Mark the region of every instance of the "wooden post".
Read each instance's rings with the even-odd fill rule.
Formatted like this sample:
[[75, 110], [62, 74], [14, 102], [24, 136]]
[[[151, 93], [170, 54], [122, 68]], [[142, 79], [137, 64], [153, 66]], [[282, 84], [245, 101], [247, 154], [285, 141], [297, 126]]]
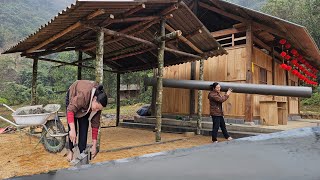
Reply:
[[38, 58], [34, 58], [33, 61], [33, 65], [32, 80], [31, 98], [31, 105], [36, 105], [37, 103], [37, 95], [36, 91], [37, 87], [37, 80], [38, 64]]
[[[246, 83], [252, 83], [252, 56], [253, 50], [252, 31], [252, 27], [251, 23], [249, 23], [247, 24], [246, 37], [246, 54], [247, 58], [246, 69], [247, 70], [246, 75]], [[252, 105], [253, 99], [251, 94], [246, 94], [245, 111], [245, 122], [249, 123], [247, 124], [252, 124], [253, 120], [253, 107]]]
[[[195, 90], [191, 89], [190, 92], [190, 105], [189, 114], [190, 112], [189, 116], [191, 120], [192, 118], [192, 117], [195, 113]], [[195, 80], [196, 72], [196, 62], [191, 62], [191, 74], [190, 78], [191, 80]]]
[[[272, 56], [272, 85], [275, 85], [275, 57], [274, 50], [275, 52], [274, 47], [272, 47], [272, 52], [271, 50]], [[274, 99], [272, 100], [275, 100], [275, 96], [271, 97]]]
[[[151, 110], [151, 116], [156, 116], [156, 95], [157, 93], [156, 88], [157, 90], [156, 86], [152, 86], [152, 95]], [[155, 67], [153, 70], [153, 78], [156, 78], [157, 74], [157, 70]]]
[[[202, 118], [202, 98], [203, 92], [202, 90], [198, 90], [198, 107], [197, 114], [198, 112], [197, 127], [197, 135], [200, 135], [201, 134], [202, 124], [201, 126]], [[204, 79], [204, 59], [201, 59], [200, 61], [199, 76], [199, 80], [203, 81]]]
[[117, 73], [117, 98], [116, 103], [117, 103], [116, 107], [117, 105], [116, 116], [116, 126], [119, 126], [120, 116], [120, 73]]
[[[156, 107], [156, 129], [155, 127], [156, 133], [156, 142], [160, 142], [161, 140], [161, 131], [162, 117], [161, 119], [162, 113], [162, 95], [163, 87], [162, 80], [163, 76], [164, 58], [165, 41], [163, 41], [159, 43], [158, 56], [158, 65], [157, 84], [157, 88]], [[165, 36], [165, 19], [161, 19], [160, 25], [161, 31], [160, 29], [160, 34], [161, 36]]]
[[78, 62], [79, 60], [78, 66], [79, 64], [78, 69], [78, 80], [81, 80], [82, 78], [82, 66], [81, 68], [82, 64], [83, 53], [84, 52], [80, 51], [78, 53]]
[[[287, 113], [289, 116], [290, 112], [290, 97], [286, 97], [287, 101]], [[290, 83], [289, 80], [289, 72], [287, 71], [285, 71], [286, 80], [286, 84], [288, 87]]]
[[[100, 84], [103, 84], [103, 63], [104, 45], [104, 32], [101, 30], [97, 32], [96, 53], [96, 68], [95, 66], [96, 72], [96, 82]], [[101, 131], [101, 127], [100, 125], [98, 132], [97, 149], [100, 149]]]
[[104, 45], [104, 32], [101, 30], [97, 32], [97, 40], [96, 57], [96, 81], [97, 83], [102, 84], [103, 82], [103, 63]]

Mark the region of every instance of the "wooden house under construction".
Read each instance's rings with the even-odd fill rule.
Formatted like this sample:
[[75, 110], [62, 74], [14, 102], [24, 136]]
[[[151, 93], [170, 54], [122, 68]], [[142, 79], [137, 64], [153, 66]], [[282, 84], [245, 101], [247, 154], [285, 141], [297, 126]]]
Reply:
[[[287, 52], [294, 48], [306, 59], [318, 69], [320, 62], [319, 49], [307, 31], [305, 27], [265, 14], [230, 3], [223, 1], [213, 0], [209, 1], [205, 0], [190, 2], [190, 6], [197, 6], [197, 16], [221, 45], [227, 50], [228, 54], [210, 58], [204, 61], [203, 81], [214, 81], [276, 85], [299, 86], [300, 83], [298, 77], [280, 67], [283, 62], [281, 54], [283, 46], [278, 41], [285, 38], [291, 45]], [[288, 118], [293, 118], [299, 115], [299, 98], [293, 97], [268, 96], [264, 95], [250, 95], [233, 93], [230, 97], [223, 105], [225, 115], [227, 119], [238, 120], [239, 123], [248, 122], [252, 122], [270, 125], [285, 124]], [[167, 115], [182, 115], [193, 116], [197, 114], [198, 95], [196, 90], [170, 88], [164, 88], [162, 112]], [[164, 78], [186, 80], [199, 80], [199, 61], [166, 67], [164, 73]], [[208, 91], [204, 91], [202, 98], [202, 116], [209, 116], [209, 108]], [[196, 51], [196, 47], [189, 46]]]

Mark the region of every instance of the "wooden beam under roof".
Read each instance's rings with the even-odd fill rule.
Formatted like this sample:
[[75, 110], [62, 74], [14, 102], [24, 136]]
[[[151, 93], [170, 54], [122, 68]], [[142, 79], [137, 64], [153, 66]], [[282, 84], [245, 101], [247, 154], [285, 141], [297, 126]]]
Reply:
[[[70, 39], [65, 41], [66, 42], [63, 42], [58, 45], [51, 48], [51, 49], [56, 50], [63, 49], [68, 46], [68, 44], [72, 43], [76, 41], [82, 40], [91, 35], [92, 31], [85, 31], [85, 32], [78, 34], [80, 35], [75, 36]], [[110, 20], [114, 19], [114, 15], [112, 14], [110, 14], [106, 19], [106, 20]]]
[[[108, 29], [95, 26], [92, 26], [88, 24], [84, 24], [85, 27], [88, 28], [93, 29], [91, 30], [97, 31], [101, 30], [106, 34], [110, 36], [121, 37], [133, 40], [138, 42], [143, 43], [151, 47], [157, 48], [157, 45], [149, 41], [133, 36], [118, 32]], [[192, 57], [194, 58], [201, 59], [201, 56], [195, 55], [190, 53], [184, 52], [181, 51], [168, 48], [165, 48], [165, 51], [175, 54], [181, 55], [184, 56]]]
[[[162, 16], [166, 19], [168, 19], [173, 17], [172, 13], [171, 15], [170, 13], [178, 9], [179, 5], [184, 4], [181, 2], [174, 4], [171, 6], [167, 8], [160, 12], [158, 16], [159, 16], [158, 19], [146, 21], [143, 21], [139, 23], [133, 25], [127, 28], [120, 31], [119, 32], [123, 33], [127, 33], [129, 32], [140, 28], [147, 24], [148, 24], [147, 27], [148, 25], [150, 27], [152, 25], [159, 22], [161, 20], [161, 16]], [[91, 42], [93, 43], [86, 44], [84, 49], [81, 50], [86, 51], [93, 49], [94, 47], [95, 49], [95, 42]], [[110, 38], [106, 38], [106, 45], [110, 43], [107, 42], [112, 39]], [[117, 38], [117, 41], [119, 41], [123, 38]], [[133, 34], [137, 34], [137, 30], [136, 32], [131, 33]], [[138, 32], [143, 32], [140, 30], [138, 30]], [[150, 26], [149, 25], [150, 23], [151, 24]]]
[[[77, 22], [60, 32], [49, 38], [45, 41], [27, 50], [26, 53], [34, 52], [34, 51], [39, 49], [46, 45], [63, 36], [73, 30], [81, 26], [83, 22], [81, 21], [79, 21]], [[100, 9], [88, 15], [85, 19], [86, 21], [94, 18], [105, 13], [105, 11], [104, 9]]]
[[129, 22], [144, 21], [151, 21], [159, 18], [159, 16], [148, 16], [144, 17], [130, 17], [126, 18], [116, 19], [111, 20], [111, 23], [125, 23]]
[[[201, 54], [204, 52], [201, 50], [193, 44], [193, 43], [183, 36], [178, 36], [178, 39], [185, 43], [186, 44], [196, 52], [200, 54]], [[171, 32], [173, 32], [176, 30], [174, 29], [169, 25], [167, 24], [166, 23], [165, 28]]]
[[[89, 36], [93, 34], [93, 32], [91, 31], [86, 31], [83, 35], [79, 36], [81, 37], [80, 39], [75, 37], [63, 43], [62, 44], [55, 47], [52, 49], [58, 49], [66, 47], [69, 44], [73, 42], [76, 42], [80, 40], [84, 39]], [[124, 18], [129, 16], [143, 9], [145, 9], [145, 4], [141, 4], [129, 10], [120, 16], [123, 17]], [[116, 18], [113, 14], [110, 14], [105, 20], [100, 23], [99, 22], [99, 26], [104, 27], [106, 27], [111, 24], [114, 23], [112, 20], [119, 17], [120, 15], [119, 14]]]
[[[94, 69], [96, 68], [84, 65], [75, 64], [61, 61], [57, 60], [50, 59], [48, 58], [40, 57], [37, 59], [44, 61], [56, 63], [60, 63], [61, 64], [75, 66], [79, 66], [92, 69]], [[105, 69], [102, 70], [110, 72], [117, 72], [115, 71]]]
[[245, 29], [245, 28], [240, 29], [234, 28], [228, 28], [230, 29], [218, 30], [220, 31], [211, 32], [211, 35], [216, 38], [217, 37], [219, 37], [229, 35], [238, 33], [247, 31]]

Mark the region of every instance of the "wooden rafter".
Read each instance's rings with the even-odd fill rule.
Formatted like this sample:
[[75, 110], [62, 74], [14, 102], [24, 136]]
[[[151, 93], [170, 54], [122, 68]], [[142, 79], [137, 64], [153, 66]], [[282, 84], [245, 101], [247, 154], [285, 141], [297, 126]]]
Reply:
[[[133, 25], [127, 28], [120, 31], [119, 32], [123, 33], [127, 33], [131, 31], [136, 30], [142, 27], [147, 24], [151, 26], [154, 24], [159, 22], [161, 18], [159, 18], [163, 15], [166, 20], [172, 18], [173, 16], [172, 14], [168, 14], [178, 9], [178, 7], [181, 3], [182, 2], [178, 3], [177, 3], [165, 9], [159, 13], [159, 17], [156, 19], [155, 20], [143, 21]], [[95, 48], [95, 42], [93, 42], [85, 45], [85, 47], [81, 50], [83, 51], [87, 51]], [[106, 38], [105, 43], [106, 41], [105, 45], [108, 45], [111, 38]], [[117, 39], [116, 41], [119, 41], [123, 38], [115, 38]], [[137, 32], [133, 32], [132, 34], [137, 34]], [[142, 32], [144, 31], [138, 30], [138, 32]], [[104, 27], [106, 26], [102, 26], [100, 27]], [[113, 41], [114, 43], [115, 41], [115, 40]]]
[[[185, 43], [186, 44], [191, 48], [198, 53], [202, 54], [204, 52], [202, 51], [197, 47], [190, 41], [186, 38], [183, 36], [178, 36], [178, 39]], [[174, 29], [169, 25], [167, 24], [166, 23], [165, 28], [171, 32], [173, 32], [176, 30]]]
[[79, 49], [73, 48], [65, 48], [67, 49], [55, 50], [46, 50], [38, 52], [28, 53], [22, 53], [21, 56], [24, 56], [30, 58], [36, 57], [43, 56], [55, 53], [67, 51], [74, 51]]
[[[99, 31], [101, 30], [106, 34], [110, 36], [121, 37], [136, 41], [142, 43], [143, 43], [151, 47], [156, 48], [157, 48], [157, 45], [149, 41], [133, 36], [118, 32], [108, 29], [95, 26], [90, 25], [88, 24], [84, 24], [85, 27], [91, 29], [95, 31]], [[200, 59], [202, 57], [197, 55], [196, 55], [180, 51], [168, 48], [164, 48], [165, 50], [165, 51], [184, 56], [187, 56]]]
[[218, 31], [212, 32], [211, 33], [212, 36], [216, 38], [217, 37], [219, 37], [229, 35], [238, 33], [242, 32], [246, 32], [245, 31], [244, 27], [243, 29], [229, 28], [231, 29], [226, 29]]
[[[26, 53], [29, 53], [39, 49], [53, 41], [63, 36], [73, 30], [81, 26], [83, 22], [81, 21], [79, 21], [75, 23], [62, 31], [57, 34], [56, 34], [45, 41], [27, 50]], [[105, 13], [105, 10], [101, 9], [98, 10], [88, 15], [85, 19], [85, 21], [87, 21]]]
[[[54, 49], [62, 48], [66, 47], [69, 43], [76, 42], [77, 42], [86, 38], [94, 33], [95, 32], [90, 31], [86, 31], [86, 33], [82, 35], [80, 39], [75, 37], [66, 42], [61, 45], [57, 46], [59, 47], [54, 47]], [[120, 16], [126, 18], [127, 17], [143, 9], [146, 7], [145, 4], [141, 4], [129, 10], [122, 15]], [[111, 24], [115, 22], [111, 21], [116, 18], [113, 14], [110, 14], [103, 22], [99, 23], [99, 26], [104, 27], [106, 27]], [[118, 18], [118, 16], [116, 17], [117, 18]]]
[[141, 10], [146, 8], [145, 4], [140, 4], [142, 5], [139, 5], [134, 8], [130, 9], [130, 10], [123, 14], [123, 17], [127, 17]]
[[125, 23], [130, 22], [145, 21], [151, 21], [159, 18], [159, 16], [149, 16], [145, 17], [131, 17], [119, 19], [115, 19], [110, 22], [114, 23]]
[[113, 61], [116, 60], [128, 57], [135, 56], [141, 54], [142, 54], [151, 50], [156, 49], [154, 48], [150, 48], [146, 49], [130, 53], [125, 54], [110, 58], [106, 59], [105, 62]]
[[200, 29], [202, 28], [198, 29], [185, 36], [185, 38], [189, 39], [190, 38], [191, 38], [196, 35], [201, 34], [203, 31]]
[[[58, 49], [56, 50], [62, 49], [68, 46], [68, 44], [78, 41], [82, 40], [86, 38], [91, 35], [92, 35], [92, 32], [90, 31], [86, 31], [82, 33], [76, 36], [75, 36], [72, 38], [54, 47], [52, 47], [53, 50]], [[110, 22], [113, 18], [114, 20], [114, 16], [113, 14], [109, 14], [109, 15], [106, 19], [106, 20], [110, 20]]]
[[[40, 57], [37, 59], [44, 61], [56, 63], [60, 63], [61, 64], [75, 66], [79, 66], [92, 69], [94, 69], [96, 68], [84, 65], [75, 64], [61, 61], [57, 60], [50, 59], [48, 58]], [[110, 72], [117, 72], [115, 71], [105, 69], [102, 70]]]
[[[94, 57], [90, 57], [88, 58], [82, 59], [81, 57], [81, 60], [79, 60], [71, 62], [71, 63], [77, 65], [75, 64], [81, 63], [92, 60], [96, 59]], [[55, 67], [60, 67], [65, 65], [67, 64], [62, 64]]]

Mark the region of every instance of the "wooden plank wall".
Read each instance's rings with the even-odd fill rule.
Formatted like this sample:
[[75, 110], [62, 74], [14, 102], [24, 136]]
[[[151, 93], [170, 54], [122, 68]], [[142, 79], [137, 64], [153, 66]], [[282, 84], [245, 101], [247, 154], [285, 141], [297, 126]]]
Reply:
[[[299, 107], [299, 98], [297, 97], [289, 97], [289, 114], [299, 115], [297, 114], [301, 113], [299, 111], [298, 105]], [[292, 80], [295, 84], [295, 86], [298, 86], [298, 77], [293, 75], [290, 72], [289, 75], [289, 85], [294, 86], [292, 83]]]
[[[189, 114], [190, 104], [190, 90], [186, 89], [170, 88], [164, 88], [163, 91], [163, 99], [162, 112], [166, 114]], [[191, 72], [191, 63], [187, 63], [183, 64], [167, 67], [164, 68], [164, 78], [174, 79], [185, 80], [190, 80]]]
[[[245, 46], [236, 46], [234, 47], [226, 48], [229, 54], [217, 57], [209, 58], [204, 64], [204, 81], [216, 81], [235, 82], [244, 83], [246, 78], [245, 70], [246, 66], [245, 62], [246, 54]], [[245, 95], [243, 94], [233, 93], [229, 98], [223, 105], [224, 112], [228, 117], [243, 118], [245, 109], [244, 110], [245, 104]], [[208, 95], [209, 91], [204, 91], [203, 96], [203, 115], [210, 115], [210, 108], [209, 104]], [[199, 62], [197, 62], [196, 75], [196, 79], [199, 79]], [[196, 110], [197, 108], [197, 97], [196, 99]]]
[[[260, 49], [254, 48], [253, 51], [253, 60], [252, 60], [254, 68], [253, 69], [253, 83], [255, 84], [259, 84], [260, 74], [260, 69], [262, 68], [267, 70], [267, 84], [273, 85], [272, 84], [272, 57], [266, 54], [262, 51]], [[253, 116], [260, 116], [260, 104], [259, 106], [260, 101], [265, 101], [274, 99], [273, 98], [273, 96], [259, 95], [253, 95]]]
[[[232, 82], [245, 83], [245, 74], [246, 68], [245, 64], [246, 60], [246, 53], [245, 46], [241, 45], [241, 46], [226, 48], [228, 55], [210, 58], [204, 62], [204, 81], [219, 81]], [[185, 89], [164, 88], [163, 95], [163, 114], [181, 114], [188, 115], [190, 106], [189, 104], [190, 96], [189, 98], [190, 91]], [[254, 70], [253, 83], [259, 84], [260, 68], [265, 68], [267, 71], [267, 84], [272, 84], [272, 58], [259, 49], [254, 48], [253, 53], [253, 60]], [[225, 115], [231, 118], [244, 118], [245, 106], [245, 94], [233, 93], [227, 101], [223, 105]], [[191, 64], [188, 63], [164, 68], [164, 78], [187, 80], [190, 80], [190, 74]], [[275, 71], [275, 85], [286, 85], [285, 72], [279, 66], [276, 62]], [[273, 96], [254, 95], [254, 116], [260, 116], [259, 108], [259, 101], [266, 100], [272, 100]], [[209, 115], [209, 101], [207, 97], [209, 92], [204, 90], [203, 97], [203, 115]], [[291, 97], [292, 101], [290, 103], [290, 114], [298, 112], [297, 100]], [[196, 79], [199, 79], [199, 62], [197, 62], [196, 71]], [[274, 97], [277, 101], [287, 101], [287, 97]], [[196, 111], [197, 109], [197, 91], [195, 91], [196, 97]], [[294, 76], [289, 76], [289, 79], [296, 80]]]

